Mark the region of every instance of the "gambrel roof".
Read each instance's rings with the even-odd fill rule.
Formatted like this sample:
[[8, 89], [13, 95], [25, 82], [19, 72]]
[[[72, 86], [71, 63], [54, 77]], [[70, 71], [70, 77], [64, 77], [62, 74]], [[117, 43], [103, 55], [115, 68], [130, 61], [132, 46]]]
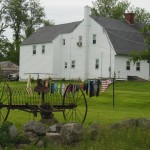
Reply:
[[[103, 17], [89, 16], [93, 19], [100, 25], [102, 26], [107, 33], [108, 36], [117, 55], [118, 54], [122, 55], [126, 55], [130, 54], [131, 51], [135, 50], [140, 51], [145, 50], [149, 47], [144, 43], [145, 38], [144, 34], [140, 32], [140, 28], [141, 26], [140, 24], [130, 25], [125, 21], [118, 20], [114, 19], [106, 18]], [[65, 24], [49, 26], [47, 27], [43, 27], [39, 29], [33, 34], [30, 37], [23, 41], [21, 45], [27, 45], [36, 44], [47, 43], [51, 42], [59, 35], [65, 33], [70, 33], [82, 22], [80, 21], [76, 22], [74, 22]]]
[[65, 33], [70, 33], [82, 22], [80, 21], [76, 22], [68, 23], [67, 24], [55, 25], [44, 27], [43, 27], [39, 29], [28, 38], [27, 39], [23, 41], [21, 45], [39, 44], [43, 43], [47, 43], [51, 42], [59, 35]]
[[143, 33], [141, 33], [140, 28], [143, 26], [139, 24], [130, 25], [125, 21], [124, 21], [113, 19], [108, 18], [100, 17], [91, 16], [98, 24], [102, 26], [107, 33], [112, 44], [117, 54], [126, 55], [130, 54], [131, 51], [135, 50], [140, 51], [145, 50], [149, 47], [144, 43], [145, 37]]

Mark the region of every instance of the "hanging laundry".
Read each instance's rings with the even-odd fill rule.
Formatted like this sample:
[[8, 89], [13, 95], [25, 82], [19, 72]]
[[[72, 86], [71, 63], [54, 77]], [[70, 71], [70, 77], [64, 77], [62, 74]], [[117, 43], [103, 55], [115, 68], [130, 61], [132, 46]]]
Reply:
[[66, 88], [65, 84], [63, 82], [62, 86], [62, 90], [61, 88], [62, 94], [63, 95], [64, 95]]
[[105, 92], [111, 82], [111, 80], [103, 80], [102, 83], [102, 92]]
[[57, 90], [60, 95], [61, 93], [61, 84], [59, 83], [57, 87]]
[[89, 97], [95, 96], [94, 95], [94, 88], [93, 81], [90, 81], [90, 91], [89, 95], [90, 93]]
[[96, 96], [99, 96], [100, 94], [100, 87], [101, 83], [99, 79], [95, 82], [97, 83], [97, 87]]

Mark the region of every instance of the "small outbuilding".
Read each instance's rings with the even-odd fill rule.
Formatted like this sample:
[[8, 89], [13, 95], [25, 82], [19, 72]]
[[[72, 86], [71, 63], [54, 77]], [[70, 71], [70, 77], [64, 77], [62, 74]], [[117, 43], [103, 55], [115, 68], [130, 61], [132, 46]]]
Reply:
[[9, 74], [19, 74], [19, 66], [9, 61], [4, 61], [0, 62], [0, 75], [5, 76], [3, 77], [8, 77]]

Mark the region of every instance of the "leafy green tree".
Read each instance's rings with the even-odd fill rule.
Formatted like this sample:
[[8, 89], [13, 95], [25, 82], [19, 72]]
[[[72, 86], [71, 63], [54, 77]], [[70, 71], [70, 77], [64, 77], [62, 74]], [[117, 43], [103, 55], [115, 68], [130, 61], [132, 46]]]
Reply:
[[130, 6], [130, 12], [134, 12], [135, 14], [135, 22], [140, 22], [144, 24], [146, 24], [150, 23], [150, 13], [145, 10], [144, 8], [136, 7], [132, 6], [131, 8]]
[[130, 4], [127, 0], [120, 1], [118, 0], [98, 0], [94, 2], [93, 1], [92, 15], [100, 16], [109, 18], [120, 19], [120, 20], [123, 19], [125, 10], [128, 9], [128, 8]]
[[[20, 41], [21, 37], [21, 33], [22, 27], [27, 17], [27, 8], [28, 4], [27, 4], [26, 0], [3, 0], [3, 6], [5, 10], [5, 19], [11, 29], [12, 29], [14, 34], [13, 33], [15, 48], [17, 55], [18, 58], [19, 54], [21, 39]], [[18, 64], [19, 64], [19, 61], [15, 62]], [[16, 59], [18, 60], [20, 59], [18, 59]]]
[[[150, 46], [149, 48], [143, 51], [139, 52], [135, 50], [131, 52], [130, 62], [131, 61], [135, 62], [139, 61], [144, 60], [148, 62], [149, 64], [150, 62]], [[150, 32], [150, 24], [147, 25], [142, 28], [142, 32], [145, 33], [145, 34]], [[145, 40], [145, 44], [150, 45], [150, 36], [149, 33]]]
[[28, 11], [27, 15], [28, 13], [27, 20], [25, 22], [25, 27], [24, 25], [25, 30], [25, 34], [26, 38], [28, 37], [40, 27], [42, 26], [46, 26], [53, 25], [53, 22], [49, 20], [46, 20], [45, 18], [45, 14], [44, 9], [41, 5], [40, 1], [38, 0], [30, 0], [28, 4]]
[[[4, 21], [4, 9], [2, 5], [0, 5], [0, 37], [0, 39], [3, 33], [7, 27], [7, 26]], [[1, 4], [2, 0], [0, 0], [0, 4]]]
[[[11, 56], [9, 54], [10, 54], [14, 55], [12, 59], [12, 55], [11, 57], [8, 58], [13, 60], [17, 62], [14, 63], [19, 64], [19, 59], [20, 43], [22, 42], [23, 38], [27, 38], [29, 36], [38, 28], [41, 26], [46, 25], [50, 25], [51, 22], [50, 21], [45, 19], [45, 14], [44, 9], [41, 5], [39, 0], [1, 0], [0, 1], [2, 1], [2, 5], [4, 9], [5, 10], [3, 14], [5, 15], [5, 20], [9, 27], [13, 30], [13, 35], [14, 39], [13, 45], [15, 45], [15, 49], [11, 49], [7, 56]], [[25, 33], [25, 37], [24, 36]]]

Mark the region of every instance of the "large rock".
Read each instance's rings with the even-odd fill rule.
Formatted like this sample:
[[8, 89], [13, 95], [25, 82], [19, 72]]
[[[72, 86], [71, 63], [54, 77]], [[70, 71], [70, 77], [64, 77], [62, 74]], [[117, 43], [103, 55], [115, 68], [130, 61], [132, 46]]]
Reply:
[[143, 118], [139, 118], [137, 119], [130, 119], [123, 121], [122, 121], [118, 123], [116, 123], [110, 126], [111, 129], [120, 129], [125, 128], [123, 129], [136, 128], [138, 127], [143, 128], [150, 128], [150, 119], [146, 118], [148, 119]]
[[62, 137], [65, 143], [69, 143], [76, 142], [81, 140], [83, 135], [83, 128], [81, 124], [77, 123], [71, 123], [63, 125], [61, 129], [60, 134]]
[[26, 123], [23, 127], [23, 131], [26, 132], [30, 132], [28, 131], [35, 133], [40, 136], [45, 136], [47, 131], [50, 129], [45, 125], [42, 123], [38, 121], [30, 121]]
[[48, 142], [48, 143], [52, 143], [53, 145], [62, 144], [63, 143], [63, 139], [61, 135], [58, 133], [46, 133], [45, 139], [46, 138]]
[[95, 139], [99, 134], [100, 130], [100, 125], [95, 123], [92, 123], [88, 128], [88, 135], [91, 139]]
[[16, 138], [18, 134], [18, 132], [17, 128], [13, 125], [11, 125], [9, 129], [9, 132], [12, 139]]

